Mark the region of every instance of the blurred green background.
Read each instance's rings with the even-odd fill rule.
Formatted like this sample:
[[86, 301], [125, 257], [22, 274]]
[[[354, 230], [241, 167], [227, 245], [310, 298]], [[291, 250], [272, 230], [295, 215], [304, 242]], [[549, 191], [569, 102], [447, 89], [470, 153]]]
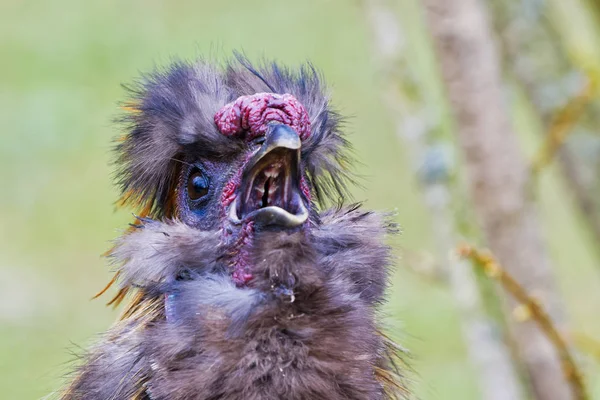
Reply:
[[[89, 1], [57, 0], [53, 1], [3, 0], [0, 4], [0, 397], [4, 399], [38, 399], [57, 389], [80, 347], [87, 347], [114, 319], [118, 313], [104, 306], [104, 300], [89, 300], [112, 277], [101, 255], [131, 219], [128, 212], [115, 210], [116, 191], [111, 184], [110, 147], [117, 130], [110, 120], [118, 114], [117, 102], [125, 96], [120, 86], [157, 65], [165, 65], [174, 57], [190, 59], [199, 56], [229, 57], [233, 49], [243, 49], [251, 59], [276, 59], [291, 66], [308, 59], [323, 71], [332, 89], [334, 105], [351, 118], [348, 130], [355, 146], [363, 187], [355, 190], [355, 198], [376, 209], [395, 210], [403, 233], [395, 242], [399, 261], [384, 318], [390, 334], [411, 351], [412, 383], [419, 399], [480, 399], [462, 340], [453, 301], [447, 287], [426, 280], [407, 269], [404, 252], [431, 251], [430, 226], [411, 167], [380, 94], [381, 85], [361, 4], [346, 0], [267, 1]], [[572, 203], [555, 171], [551, 170], [542, 177], [540, 201], [545, 231], [574, 329], [600, 338], [600, 277], [593, 247], [572, 210]], [[399, 18], [403, 21], [415, 65], [429, 89], [430, 101], [440, 101], [441, 92], [416, 0], [397, 1]], [[531, 154], [537, 147], [536, 127], [516, 94], [509, 96], [525, 152]], [[593, 363], [586, 362], [585, 371], [598, 371]], [[600, 381], [590, 381], [596, 393], [600, 393]]]

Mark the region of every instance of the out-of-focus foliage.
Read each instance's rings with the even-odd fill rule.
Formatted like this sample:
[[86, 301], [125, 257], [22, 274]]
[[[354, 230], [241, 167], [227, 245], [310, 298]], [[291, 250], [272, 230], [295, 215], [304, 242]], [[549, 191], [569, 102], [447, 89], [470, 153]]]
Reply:
[[[404, 229], [400, 238], [394, 241], [399, 259], [388, 304], [382, 314], [391, 335], [412, 351], [414, 390], [421, 399], [478, 399], [450, 292], [441, 285], [433, 285], [405, 267], [413, 258], [400, 256], [431, 249], [429, 220], [420, 199], [418, 184], [381, 99], [376, 64], [372, 61], [368, 31], [359, 4], [342, 0], [274, 1], [174, 1], [138, 0], [130, 2], [57, 0], [52, 2], [6, 0], [0, 4], [0, 372], [1, 398], [24, 399], [40, 398], [58, 387], [71, 359], [109, 325], [117, 313], [90, 299], [111, 278], [105, 261], [100, 256], [131, 219], [127, 211], [115, 211], [116, 191], [111, 187], [110, 141], [118, 132], [112, 121], [125, 94], [118, 84], [133, 80], [139, 73], [169, 62], [174, 56], [190, 59], [199, 56], [221, 58], [230, 55], [232, 49], [243, 49], [251, 59], [275, 58], [290, 65], [309, 59], [321, 69], [332, 87], [333, 101], [349, 117], [348, 125], [360, 164], [356, 166], [364, 188], [355, 190], [355, 199], [367, 201], [369, 207], [398, 211], [396, 219]], [[576, 213], [566, 186], [553, 167], [541, 177], [539, 195], [546, 235], [575, 329], [600, 338], [600, 270], [592, 242]], [[451, 125], [447, 117], [445, 99], [417, 0], [398, 0], [397, 11], [406, 34], [406, 46], [412, 60], [410, 67], [440, 125], [438, 135], [449, 141]], [[511, 104], [525, 151], [532, 156], [540, 145], [542, 128], [523, 92], [507, 84], [507, 101]], [[581, 154], [593, 160], [593, 145], [582, 145]], [[585, 359], [586, 372], [598, 371], [593, 361]], [[570, 21], [555, 18], [563, 30], [569, 30]], [[590, 382], [596, 393], [600, 393], [600, 382]], [[577, 42], [564, 41], [567, 48]]]
[[597, 38], [600, 33], [599, 21], [590, 11], [596, 3], [574, 2], [580, 7], [565, 7], [562, 2], [531, 0], [500, 0], [490, 2], [493, 11], [492, 15], [496, 26], [505, 57], [505, 66], [514, 79], [519, 82], [524, 92], [546, 125], [546, 133], [551, 134], [552, 127], [562, 122], [559, 118], [566, 114], [566, 120], [570, 117], [564, 108], [586, 94], [586, 90], [591, 94], [578, 114], [565, 122], [570, 126], [563, 153], [563, 162], [568, 162], [571, 173], [576, 175], [578, 188], [581, 192], [578, 197], [584, 196], [589, 205], [585, 207], [589, 223], [600, 226], [600, 132], [600, 102], [598, 98], [598, 84], [600, 80], [600, 42]]

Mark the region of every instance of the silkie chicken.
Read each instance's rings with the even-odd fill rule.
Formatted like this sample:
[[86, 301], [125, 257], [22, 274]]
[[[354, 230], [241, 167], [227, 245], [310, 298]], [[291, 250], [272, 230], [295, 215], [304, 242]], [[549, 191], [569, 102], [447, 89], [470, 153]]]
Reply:
[[362, 210], [360, 205], [338, 206], [323, 212], [323, 204], [336, 200], [340, 205], [347, 195], [346, 182], [350, 182], [348, 144], [341, 130], [341, 117], [332, 110], [320, 74], [309, 64], [292, 71], [272, 63], [256, 67], [239, 55], [231, 62], [218, 66], [202, 61], [192, 64], [181, 62], [146, 76], [129, 88], [132, 97], [124, 106], [125, 133], [117, 142], [117, 182], [123, 192], [121, 202], [135, 209], [137, 219], [108, 253], [117, 272], [112, 282], [119, 286], [113, 305], [128, 297], [129, 302], [118, 321], [81, 360], [61, 394], [62, 399], [228, 400], [393, 399], [406, 397], [402, 376], [396, 365], [397, 348], [380, 331], [376, 311], [383, 299], [391, 258], [385, 237], [396, 229], [386, 215]]

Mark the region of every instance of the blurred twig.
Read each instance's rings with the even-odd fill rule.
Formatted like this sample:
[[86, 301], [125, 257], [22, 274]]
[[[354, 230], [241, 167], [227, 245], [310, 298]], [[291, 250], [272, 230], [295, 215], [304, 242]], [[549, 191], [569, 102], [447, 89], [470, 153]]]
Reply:
[[468, 245], [462, 245], [457, 250], [459, 255], [464, 258], [471, 260], [473, 264], [479, 267], [491, 278], [499, 282], [505, 290], [526, 308], [523, 309], [525, 317], [521, 318], [522, 320], [530, 318], [538, 325], [554, 346], [560, 357], [562, 370], [570, 385], [575, 399], [578, 400], [584, 400], [588, 399], [583, 376], [574, 359], [570, 351], [566, 341], [555, 326], [549, 315], [540, 303], [529, 294], [526, 289], [522, 286], [504, 269], [499, 264], [489, 252], [483, 252]]
[[572, 98], [569, 102], [556, 112], [549, 127], [545, 137], [545, 141], [533, 161], [531, 167], [532, 174], [535, 176], [554, 159], [557, 152], [561, 147], [585, 111], [586, 107], [596, 94], [596, 85], [594, 79], [589, 79], [578, 95]]
[[571, 334], [572, 339], [575, 345], [583, 353], [592, 356], [595, 360], [600, 362], [600, 341], [582, 333], [576, 332]]

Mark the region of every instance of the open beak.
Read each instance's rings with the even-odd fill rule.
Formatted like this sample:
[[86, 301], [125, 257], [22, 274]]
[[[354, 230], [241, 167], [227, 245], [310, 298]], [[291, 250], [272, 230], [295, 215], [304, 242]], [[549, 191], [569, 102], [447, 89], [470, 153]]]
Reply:
[[278, 226], [286, 228], [292, 228], [303, 224], [308, 219], [308, 213], [300, 192], [300, 161], [301, 141], [297, 133], [287, 125], [277, 124], [271, 126], [261, 147], [246, 164], [235, 201], [230, 205], [229, 218], [235, 223], [250, 220], [261, 226]]

